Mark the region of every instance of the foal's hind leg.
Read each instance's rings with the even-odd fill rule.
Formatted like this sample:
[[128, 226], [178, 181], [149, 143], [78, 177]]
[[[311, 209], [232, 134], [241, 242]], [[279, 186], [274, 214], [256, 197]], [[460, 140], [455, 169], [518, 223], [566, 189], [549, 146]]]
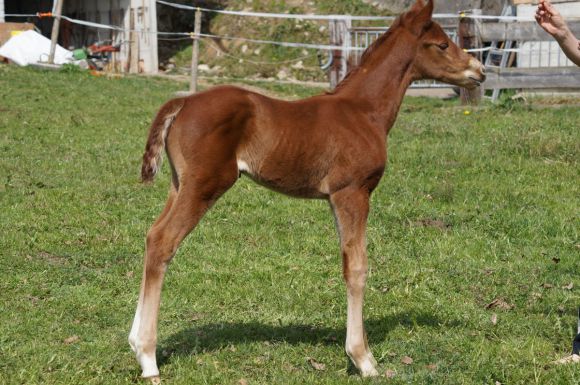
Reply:
[[168, 264], [183, 239], [197, 224], [207, 210], [235, 181], [237, 177], [237, 169], [234, 163], [203, 178], [193, 176], [184, 178], [178, 191], [175, 195], [171, 194], [165, 210], [150, 230], [147, 237], [144, 269], [140, 295], [135, 317], [129, 339], [130, 345], [135, 352], [142, 369], [142, 377], [156, 378], [160, 375], [156, 362], [157, 323], [161, 291], [164, 275]]
[[[129, 337], [129, 342], [133, 351], [136, 353], [141, 364], [142, 359], [138, 356], [143, 353], [139, 353], [137, 348], [138, 342], [138, 334], [142, 317], [141, 318], [143, 303], [145, 282], [146, 280], [146, 263], [144, 267], [139, 295], [138, 305], [136, 311]], [[153, 228], [163, 221], [171, 210], [177, 196], [177, 190], [174, 183], [172, 183], [167, 201], [164, 208], [152, 227]], [[147, 364], [144, 366], [152, 366]], [[144, 365], [142, 365], [143, 369]]]
[[363, 376], [377, 376], [376, 362], [369, 348], [363, 322], [363, 309], [364, 291], [366, 283], [368, 265], [366, 249], [366, 225], [369, 208], [369, 194], [367, 190], [352, 190], [347, 188], [332, 195], [330, 200], [334, 213], [340, 237], [341, 249], [343, 261], [343, 273], [347, 288], [347, 333], [345, 346], [347, 354]]

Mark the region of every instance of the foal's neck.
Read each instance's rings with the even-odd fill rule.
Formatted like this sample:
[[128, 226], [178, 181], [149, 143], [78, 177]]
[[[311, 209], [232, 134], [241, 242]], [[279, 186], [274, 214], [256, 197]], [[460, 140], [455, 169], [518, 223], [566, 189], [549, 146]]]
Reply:
[[362, 102], [371, 106], [371, 112], [373, 120], [383, 127], [386, 136], [394, 123], [406, 91], [413, 80], [413, 64], [417, 49], [417, 39], [404, 30], [399, 29], [391, 32], [381, 44], [373, 50], [347, 82], [336, 93]]

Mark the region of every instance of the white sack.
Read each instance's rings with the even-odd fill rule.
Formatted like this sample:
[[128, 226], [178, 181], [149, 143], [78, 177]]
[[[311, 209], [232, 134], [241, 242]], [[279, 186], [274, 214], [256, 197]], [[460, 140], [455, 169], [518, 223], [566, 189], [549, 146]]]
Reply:
[[[47, 62], [50, 50], [51, 41], [42, 35], [32, 30], [29, 30], [11, 37], [0, 49], [0, 55], [22, 66], [25, 66], [32, 63], [43, 62]], [[56, 47], [54, 62], [56, 64], [61, 64], [70, 63], [73, 59], [72, 52], [65, 49], [58, 45]]]

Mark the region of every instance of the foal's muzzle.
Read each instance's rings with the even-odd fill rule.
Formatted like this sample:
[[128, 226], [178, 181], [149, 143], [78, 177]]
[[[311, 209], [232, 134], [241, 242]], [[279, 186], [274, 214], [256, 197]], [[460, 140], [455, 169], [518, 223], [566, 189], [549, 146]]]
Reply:
[[481, 85], [486, 79], [486, 70], [483, 64], [476, 59], [472, 58], [469, 62], [469, 67], [464, 73], [464, 75], [468, 84], [465, 85], [466, 88], [473, 89]]

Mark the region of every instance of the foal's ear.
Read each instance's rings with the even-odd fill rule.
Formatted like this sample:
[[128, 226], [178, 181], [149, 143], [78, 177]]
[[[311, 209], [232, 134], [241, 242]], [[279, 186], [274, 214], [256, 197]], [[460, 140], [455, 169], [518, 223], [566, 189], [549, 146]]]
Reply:
[[[413, 19], [410, 28], [415, 35], [420, 36], [424, 30], [430, 26], [432, 22], [432, 16], [434, 8], [433, 0], [428, 0], [426, 5], [423, 6], [418, 12]], [[413, 9], [420, 3], [424, 2], [422, 0], [418, 0]]]

